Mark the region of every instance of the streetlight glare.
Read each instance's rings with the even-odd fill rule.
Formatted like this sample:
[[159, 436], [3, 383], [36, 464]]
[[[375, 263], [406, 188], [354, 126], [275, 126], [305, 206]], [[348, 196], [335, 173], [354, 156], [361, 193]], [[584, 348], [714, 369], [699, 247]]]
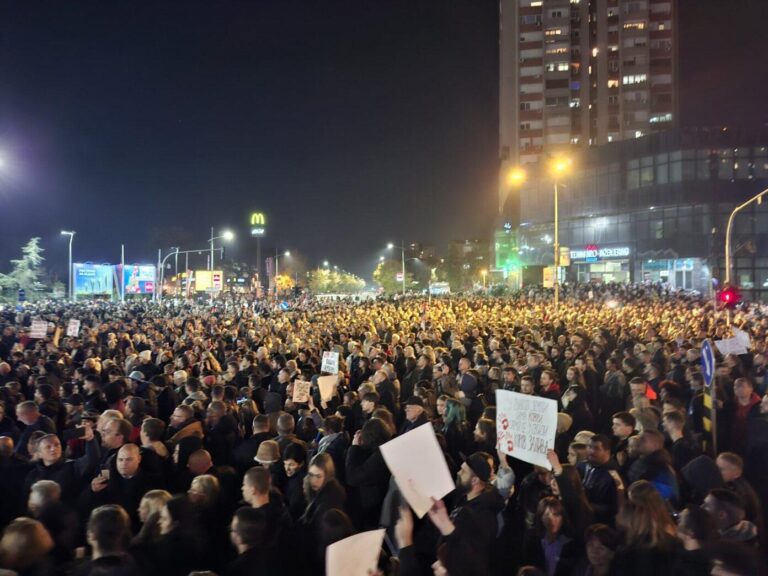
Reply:
[[284, 256], [288, 257], [292, 256], [291, 255], [290, 251], [285, 251], [284, 254]]
[[384, 256], [380, 256], [379, 259], [380, 262], [382, 262], [386, 259], [385, 258]]
[[227, 241], [229, 241], [233, 240], [235, 236], [233, 232], [229, 230], [227, 230], [222, 233], [222, 238]]
[[519, 168], [514, 168], [508, 173], [507, 177], [507, 181], [508, 185], [513, 187], [521, 185], [526, 179], [527, 175], [525, 169]]
[[557, 176], [565, 174], [571, 167], [573, 161], [569, 158], [561, 157], [553, 160], [551, 164], [551, 170], [553, 174]]
[[388, 243], [387, 245], [387, 249], [392, 249], [394, 248], [394, 244], [392, 243]]
[[329, 263], [326, 259], [323, 263], [324, 268], [329, 266]]

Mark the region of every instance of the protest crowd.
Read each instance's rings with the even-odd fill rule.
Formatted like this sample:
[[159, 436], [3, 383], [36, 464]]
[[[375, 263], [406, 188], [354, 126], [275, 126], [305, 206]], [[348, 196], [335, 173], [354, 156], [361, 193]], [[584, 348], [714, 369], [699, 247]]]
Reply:
[[[323, 575], [331, 546], [355, 534], [384, 529], [374, 574], [476, 576], [765, 575], [768, 486], [768, 310], [752, 303], [728, 314], [702, 298], [637, 285], [565, 288], [557, 311], [546, 291], [533, 289], [505, 298], [474, 296], [320, 303], [305, 299], [284, 310], [242, 298], [203, 303], [41, 303], [0, 312], [0, 574], [39, 575]], [[418, 514], [395, 479], [380, 447], [420, 429], [435, 435], [455, 488]], [[554, 442], [538, 450], [543, 461], [535, 465], [514, 456], [516, 448], [497, 443], [497, 390], [557, 403]], [[714, 342], [714, 410], [710, 412], [701, 354], [705, 338]], [[31, 333], [34, 319], [48, 322], [45, 336]]]

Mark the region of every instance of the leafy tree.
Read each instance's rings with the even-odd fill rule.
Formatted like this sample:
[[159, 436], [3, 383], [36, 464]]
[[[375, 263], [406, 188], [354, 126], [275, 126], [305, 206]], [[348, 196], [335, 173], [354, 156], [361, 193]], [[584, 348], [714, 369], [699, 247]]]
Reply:
[[[373, 274], [373, 280], [382, 287], [386, 294], [393, 294], [402, 291], [402, 282], [397, 279], [397, 275], [402, 272], [401, 263], [393, 260], [385, 260], [380, 262]], [[414, 280], [413, 276], [410, 272], [406, 272], [405, 278], [406, 290], [414, 288]]]
[[12, 270], [9, 274], [0, 275], [0, 284], [3, 288], [14, 289], [25, 289], [28, 299], [36, 299], [35, 290], [39, 290], [42, 286], [40, 279], [42, 272], [41, 266], [45, 259], [42, 255], [43, 250], [39, 244], [40, 238], [35, 237], [22, 247], [22, 258], [11, 260]]
[[285, 275], [281, 274], [275, 278], [277, 285], [278, 292], [284, 292], [293, 288], [294, 284], [294, 280], [289, 275]]
[[358, 277], [352, 274], [336, 270], [330, 270], [326, 268], [319, 268], [310, 273], [309, 287], [311, 291], [317, 294], [330, 293], [336, 293], [347, 294], [359, 292], [365, 288], [365, 281]]

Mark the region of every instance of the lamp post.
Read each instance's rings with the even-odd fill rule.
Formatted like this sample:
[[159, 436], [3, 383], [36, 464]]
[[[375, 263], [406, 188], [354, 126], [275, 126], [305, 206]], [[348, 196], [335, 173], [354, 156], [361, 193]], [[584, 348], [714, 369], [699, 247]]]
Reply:
[[762, 201], [762, 197], [768, 193], [768, 187], [766, 189], [735, 208], [731, 213], [727, 223], [725, 249], [725, 285], [730, 285], [731, 261], [731, 232], [734, 219], [737, 213], [750, 204], [756, 201], [759, 205]]
[[405, 250], [404, 243], [402, 243], [398, 246], [394, 245], [393, 243], [389, 243], [387, 247], [388, 249], [392, 249], [396, 247], [400, 248], [401, 254], [401, 261], [402, 283], [402, 295], [405, 296], [406, 292], [405, 266]]
[[559, 203], [558, 178], [563, 176], [570, 168], [572, 161], [568, 158], [558, 158], [553, 161], [551, 168], [554, 178], [554, 305], [556, 313], [559, 308], [559, 291], [560, 293], [559, 278], [560, 248], [559, 241]]
[[76, 232], [74, 231], [70, 231], [62, 230], [61, 235], [69, 236], [69, 245], [68, 268], [68, 285], [69, 299], [72, 303], [74, 301], [73, 280], [73, 270], [72, 253], [73, 239]]
[[483, 287], [484, 293], [486, 290], [486, 279], [488, 271], [486, 269], [482, 269], [484, 270], [481, 270], [481, 274], [483, 281]]
[[234, 239], [234, 234], [232, 231], [226, 230], [219, 236], [214, 236], [214, 229], [212, 226], [211, 231], [211, 236], [209, 240], [210, 246], [210, 265], [209, 270], [213, 272], [214, 266], [214, 240], [222, 239], [226, 241], [230, 241]]
[[[275, 297], [277, 301], [278, 295], [278, 280], [277, 280], [279, 273], [279, 255], [276, 247], [275, 254]], [[281, 255], [285, 257], [290, 257], [290, 251], [286, 251]]]

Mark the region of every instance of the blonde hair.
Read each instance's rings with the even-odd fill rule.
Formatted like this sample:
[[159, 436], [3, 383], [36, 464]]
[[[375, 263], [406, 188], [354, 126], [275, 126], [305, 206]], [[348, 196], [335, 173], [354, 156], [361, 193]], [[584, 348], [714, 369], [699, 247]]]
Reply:
[[164, 490], [151, 490], [143, 495], [140, 503], [140, 507], [145, 504], [148, 506], [148, 515], [155, 513], [159, 513], [172, 496], [170, 493]]
[[206, 474], [195, 477], [192, 481], [191, 489], [196, 486], [198, 489], [197, 493], [203, 495], [207, 504], [215, 504], [220, 492], [220, 485], [219, 480], [214, 476], [209, 474]]

